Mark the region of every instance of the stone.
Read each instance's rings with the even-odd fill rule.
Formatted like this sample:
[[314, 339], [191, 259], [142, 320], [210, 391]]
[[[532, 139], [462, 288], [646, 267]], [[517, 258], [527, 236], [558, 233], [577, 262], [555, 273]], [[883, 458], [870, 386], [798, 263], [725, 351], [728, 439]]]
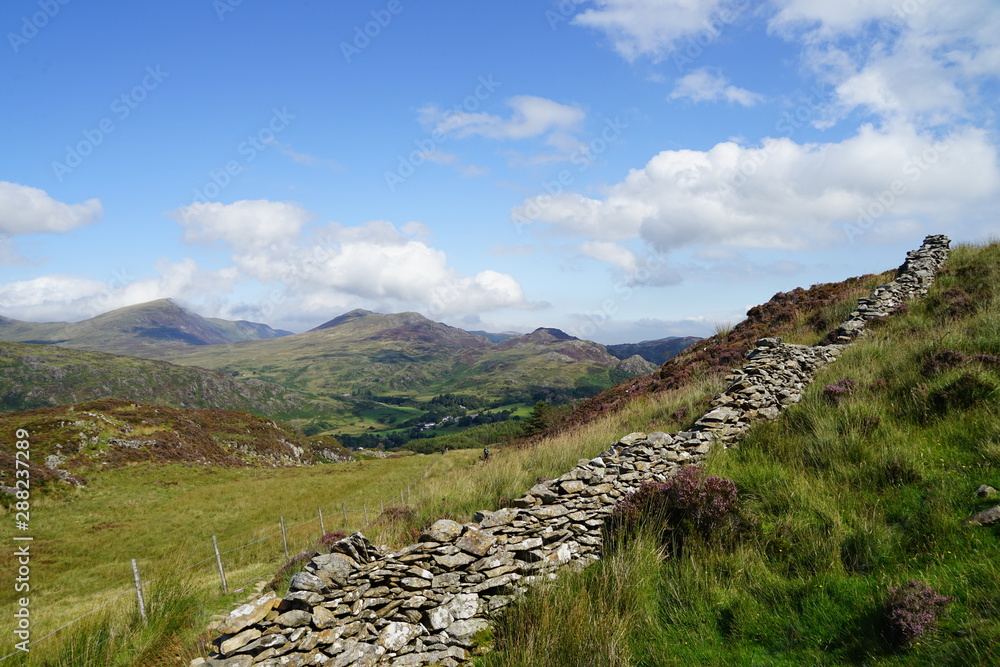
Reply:
[[984, 484], [978, 486], [975, 492], [978, 497], [983, 498], [988, 498], [997, 495], [997, 491], [994, 487]]
[[966, 523], [979, 526], [991, 526], [1000, 522], [1000, 505], [987, 509], [983, 510], [975, 514], [965, 521]]
[[219, 645], [219, 653], [223, 655], [228, 655], [245, 646], [251, 642], [257, 639], [261, 636], [261, 632], [254, 628], [249, 628], [223, 641]]
[[326, 588], [324, 582], [317, 576], [304, 571], [295, 574], [291, 577], [288, 588], [292, 591], [307, 591], [319, 593], [323, 592]]
[[314, 569], [314, 573], [321, 578], [325, 578], [340, 585], [345, 584], [350, 576], [357, 568], [357, 564], [351, 557], [337, 553], [331, 553], [329, 554], [324, 554], [314, 557], [311, 564]]
[[321, 606], [313, 607], [312, 616], [312, 622], [315, 627], [320, 630], [332, 627], [338, 624], [338, 617], [327, 608]]
[[403, 579], [399, 582], [403, 589], [410, 591], [420, 590], [431, 586], [431, 581], [428, 580], [421, 577], [408, 577]]
[[455, 546], [465, 552], [480, 557], [485, 556], [496, 541], [496, 537], [477, 529], [473, 528], [469, 528], [461, 538], [456, 541]]
[[449, 635], [461, 643], [468, 644], [476, 633], [489, 627], [489, 623], [486, 619], [473, 618], [475, 619], [462, 620], [456, 621], [449, 626], [446, 631]]
[[468, 554], [458, 553], [453, 556], [434, 556], [434, 561], [442, 567], [450, 570], [467, 565], [477, 558]]
[[578, 493], [584, 490], [587, 486], [584, 482], [576, 480], [572, 480], [568, 481], [565, 481], [560, 484], [561, 489], [568, 494]]
[[283, 627], [290, 628], [308, 625], [312, 622], [312, 614], [302, 610], [292, 610], [278, 616], [275, 620], [276, 624]]
[[463, 620], [471, 618], [479, 613], [482, 604], [482, 600], [479, 595], [473, 594], [459, 594], [444, 606], [455, 620]]
[[539, 500], [543, 503], [550, 503], [555, 501], [557, 497], [557, 494], [543, 484], [537, 484], [529, 490], [529, 495]]
[[452, 520], [444, 519], [440, 519], [433, 524], [418, 538], [422, 542], [432, 541], [433, 542], [448, 543], [452, 542], [460, 536], [464, 529], [463, 525]]
[[250, 667], [254, 661], [254, 657], [247, 655], [239, 655], [226, 659], [211, 659], [201, 664], [205, 667]]
[[243, 605], [231, 612], [219, 627], [218, 631], [223, 634], [236, 634], [246, 628], [263, 620], [279, 600], [274, 592], [270, 592], [253, 602]]
[[378, 640], [378, 644], [388, 652], [392, 653], [397, 652], [423, 633], [423, 628], [418, 625], [400, 622], [391, 622], [379, 633]]

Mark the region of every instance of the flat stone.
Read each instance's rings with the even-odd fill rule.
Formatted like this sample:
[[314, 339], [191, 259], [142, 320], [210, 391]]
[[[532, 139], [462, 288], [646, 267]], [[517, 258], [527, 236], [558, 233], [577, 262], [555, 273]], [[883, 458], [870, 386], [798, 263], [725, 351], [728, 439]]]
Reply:
[[302, 610], [292, 610], [278, 616], [275, 620], [276, 624], [283, 627], [298, 627], [308, 625], [312, 622], [312, 614]]
[[584, 490], [587, 486], [584, 482], [577, 480], [572, 480], [568, 481], [565, 481], [560, 484], [561, 489], [567, 494], [578, 493]]
[[978, 512], [965, 521], [972, 525], [985, 526], [989, 526], [1000, 523], [1000, 505]]
[[453, 569], [461, 567], [476, 560], [475, 557], [465, 553], [459, 553], [452, 555], [437, 555], [433, 556], [434, 561], [438, 563], [442, 567], [449, 569]]
[[456, 541], [455, 546], [463, 551], [480, 557], [485, 556], [496, 541], [495, 536], [486, 533], [478, 529], [470, 527], [461, 538]]
[[384, 648], [388, 653], [397, 652], [423, 633], [423, 628], [418, 625], [400, 622], [391, 622], [379, 633], [378, 644]]
[[461, 524], [452, 520], [444, 519], [440, 519], [433, 524], [418, 538], [422, 542], [431, 541], [445, 543], [450, 543], [459, 537], [462, 533], [465, 527]]
[[489, 622], [484, 619], [476, 619], [460, 620], [453, 623], [446, 630], [449, 635], [462, 643], [469, 643], [473, 636], [479, 631], [489, 627]]
[[431, 582], [426, 579], [419, 577], [406, 577], [401, 580], [400, 584], [404, 589], [409, 591], [420, 590], [431, 586]]
[[218, 631], [223, 634], [236, 634], [246, 628], [263, 620], [278, 602], [278, 598], [274, 592], [270, 592], [259, 598], [254, 602], [242, 605], [229, 614], [219, 627]]
[[648, 434], [644, 432], [633, 432], [619, 439], [618, 443], [627, 446], [633, 445], [635, 443], [646, 440], [648, 438]]
[[261, 632], [255, 628], [249, 628], [231, 637], [220, 643], [219, 648], [219, 652], [223, 655], [228, 655], [245, 646], [251, 642], [257, 639], [261, 636]]
[[529, 495], [539, 500], [543, 503], [550, 503], [555, 501], [558, 495], [552, 490], [542, 484], [537, 484], [529, 490]]
[[220, 659], [210, 659], [203, 663], [203, 667], [250, 667], [254, 661], [254, 657], [247, 655], [238, 655], [231, 658], [219, 660]]
[[320, 630], [332, 627], [338, 624], [338, 617], [326, 608], [321, 606], [313, 607], [312, 616], [312, 622], [315, 627]]

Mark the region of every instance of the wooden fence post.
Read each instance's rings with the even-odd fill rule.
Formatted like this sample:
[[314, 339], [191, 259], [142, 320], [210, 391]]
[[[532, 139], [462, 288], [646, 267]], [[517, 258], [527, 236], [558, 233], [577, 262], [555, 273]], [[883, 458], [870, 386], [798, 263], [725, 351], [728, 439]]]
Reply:
[[366, 505], [363, 505], [363, 509], [366, 527], [369, 526], [369, 520], [368, 516], [367, 507]]
[[212, 535], [212, 542], [216, 561], [220, 577], [222, 589], [224, 594], [228, 594], [228, 587], [224, 569], [222, 564], [221, 557], [217, 543], [217, 539], [215, 535]]
[[349, 528], [349, 521], [348, 514], [346, 508], [346, 503], [342, 503], [342, 510], [345, 524], [345, 528]]
[[290, 559], [287, 542], [286, 531], [283, 516], [279, 516], [282, 537], [284, 553], [286, 562]]
[[321, 537], [326, 534], [325, 526], [324, 523], [324, 519], [321, 506], [318, 509], [319, 516], [319, 520], [321, 531]]
[[140, 577], [136, 559], [132, 557], [131, 564], [133, 572], [139, 610], [144, 624], [148, 622]]

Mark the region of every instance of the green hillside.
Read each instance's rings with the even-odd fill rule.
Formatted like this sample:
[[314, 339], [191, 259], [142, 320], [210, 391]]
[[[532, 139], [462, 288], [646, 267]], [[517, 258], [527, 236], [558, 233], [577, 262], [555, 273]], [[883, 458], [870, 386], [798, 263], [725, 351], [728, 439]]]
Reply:
[[550, 329], [510, 338], [495, 345], [484, 338], [428, 319], [416, 313], [378, 314], [357, 309], [308, 332], [277, 339], [172, 351], [161, 356], [175, 363], [202, 367], [278, 383], [311, 393], [330, 396], [402, 394], [427, 397], [444, 393], [467, 393], [494, 400], [508, 397], [514, 400], [528, 400], [536, 389], [544, 388], [567, 397], [591, 395], [626, 378], [653, 371], [655, 367], [639, 359], [619, 360], [598, 344], [569, 337], [549, 335]]
[[[622, 542], [598, 565], [579, 575], [563, 575], [550, 587], [534, 591], [499, 622], [494, 653], [476, 663], [484, 667], [540, 665], [1000, 665], [1000, 529], [965, 523], [974, 513], [1000, 503], [995, 492], [976, 492], [981, 485], [1000, 487], [1000, 245], [956, 248], [929, 297], [904, 307], [821, 372], [802, 400], [775, 422], [756, 425], [737, 448], [716, 452], [707, 463], [707, 472], [733, 480], [738, 491], [738, 527], [706, 533], [685, 532], [679, 553], [677, 532], [661, 542], [662, 519], [649, 518], [648, 530]], [[919, 592], [923, 584], [941, 596]], [[891, 625], [888, 614], [906, 623]]]
[[67, 349], [51, 345], [16, 343], [0, 343], [0, 412], [24, 410], [105, 398], [117, 398], [181, 408], [217, 408], [235, 410], [282, 419], [307, 418], [319, 415], [330, 417], [346, 414], [344, 406], [330, 399], [311, 396], [282, 386], [253, 379], [235, 378], [218, 372], [126, 356]]

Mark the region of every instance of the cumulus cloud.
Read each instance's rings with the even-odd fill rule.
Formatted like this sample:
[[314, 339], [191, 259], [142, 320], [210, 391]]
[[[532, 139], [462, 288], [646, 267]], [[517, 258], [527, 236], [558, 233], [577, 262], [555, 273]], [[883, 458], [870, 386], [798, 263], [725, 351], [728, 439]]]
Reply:
[[239, 249], [257, 249], [271, 245], [287, 245], [298, 237], [304, 225], [312, 219], [312, 214], [297, 204], [286, 202], [273, 202], [266, 200], [244, 200], [230, 204], [197, 202], [190, 205], [170, 212], [171, 216], [184, 227], [184, 241], [191, 243], [208, 243], [221, 242]]
[[147, 278], [135, 278], [126, 270], [115, 270], [106, 282], [76, 275], [51, 274], [0, 285], [0, 311], [6, 316], [29, 321], [73, 321], [89, 318], [118, 308], [163, 298], [172, 298], [194, 301], [199, 300], [204, 296], [206, 284], [217, 292], [224, 292], [235, 284], [237, 276], [233, 269], [210, 271], [200, 268], [193, 259], [187, 258], [177, 262], [162, 261], [156, 265], [156, 276]]
[[861, 3], [839, 3], [816, 0], [774, 0], [778, 9], [768, 24], [775, 33], [804, 45], [804, 63], [835, 90], [841, 118], [859, 108], [886, 119], [904, 119], [930, 126], [991, 117], [993, 102], [980, 91], [984, 82], [996, 79], [1000, 69], [1000, 47], [995, 36], [1000, 33], [1000, 6], [990, 0], [972, 0], [956, 5], [945, 0], [913, 0], [906, 2], [883, 0]]
[[995, 205], [1000, 187], [997, 152], [985, 132], [967, 127], [939, 140], [908, 125], [884, 129], [866, 125], [843, 142], [800, 144], [786, 138], [766, 138], [758, 148], [727, 141], [705, 151], [671, 150], [658, 153], [642, 169], [634, 169], [601, 200], [574, 193], [530, 198], [513, 212], [518, 219], [543, 223], [563, 233], [605, 242], [641, 237], [660, 251], [700, 244], [734, 247], [796, 249], [821, 246], [844, 240], [845, 227], [866, 214], [881, 226], [932, 219], [937, 225], [966, 218], [978, 209], [982, 213]]
[[701, 68], [681, 78], [670, 95], [668, 99], [679, 99], [686, 98], [695, 102], [710, 101], [708, 102], [725, 101], [745, 106], [752, 106], [763, 99], [760, 95], [739, 87], [730, 84], [722, 74], [710, 68]]
[[388, 221], [375, 220], [355, 227], [332, 223], [307, 235], [303, 229], [313, 215], [295, 203], [263, 201], [243, 201], [232, 204], [194, 204], [171, 213], [185, 229], [185, 239], [190, 242], [218, 242], [232, 249], [233, 264], [242, 278], [285, 287], [289, 294], [279, 300], [288, 308], [322, 309], [360, 299], [387, 309], [418, 309], [433, 314], [476, 313], [505, 307], [530, 308], [520, 285], [512, 276], [488, 270], [466, 277], [448, 266], [446, 253], [427, 244], [428, 228], [415, 220], [405, 223], [402, 232]]
[[98, 199], [90, 199], [78, 204], [67, 204], [54, 199], [41, 189], [0, 180], [0, 234], [10, 236], [40, 233], [62, 233], [95, 221], [103, 215], [102, 205]]
[[601, 30], [610, 38], [615, 48], [622, 56], [631, 61], [641, 55], [661, 58], [680, 45], [688, 35], [702, 31], [717, 32], [721, 23], [731, 22], [733, 14], [741, 3], [724, 0], [595, 0], [593, 8], [588, 9], [574, 17], [575, 24]]

